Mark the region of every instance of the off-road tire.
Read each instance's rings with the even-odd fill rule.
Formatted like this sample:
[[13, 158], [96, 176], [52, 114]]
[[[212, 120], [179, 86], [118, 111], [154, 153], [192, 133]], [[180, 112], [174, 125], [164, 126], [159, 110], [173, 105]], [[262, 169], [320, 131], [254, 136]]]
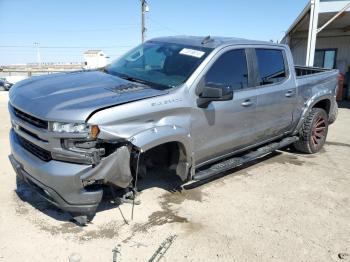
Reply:
[[295, 142], [294, 146], [298, 151], [309, 154], [314, 154], [321, 150], [326, 140], [327, 135], [328, 131], [328, 124], [329, 126], [328, 117], [326, 111], [320, 108], [312, 108], [308, 116], [304, 120], [302, 127], [299, 134], [299, 141]]

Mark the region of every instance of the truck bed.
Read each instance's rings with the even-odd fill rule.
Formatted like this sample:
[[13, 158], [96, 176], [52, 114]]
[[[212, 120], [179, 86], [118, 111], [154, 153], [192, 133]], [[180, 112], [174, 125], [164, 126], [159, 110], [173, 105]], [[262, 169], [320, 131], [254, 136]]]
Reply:
[[322, 94], [326, 94], [331, 92], [334, 96], [336, 92], [336, 88], [338, 80], [339, 71], [335, 69], [327, 69], [323, 68], [311, 67], [295, 66], [296, 75], [296, 79], [299, 94], [303, 99], [305, 103], [311, 96], [317, 95], [318, 96]]
[[298, 77], [300, 77], [308, 75], [316, 74], [326, 72], [333, 71], [333, 69], [320, 68], [316, 67], [297, 66], [296, 66], [295, 65], [295, 70], [297, 78]]
[[[338, 77], [339, 71], [335, 69], [327, 69], [323, 68], [311, 67], [295, 66], [297, 84], [299, 87], [310, 86], [308, 87], [317, 86], [321, 83], [324, 83], [324, 81], [328, 82], [329, 81], [337, 81]], [[337, 83], [333, 83], [327, 88], [331, 89], [334, 85], [335, 88], [336, 84]]]

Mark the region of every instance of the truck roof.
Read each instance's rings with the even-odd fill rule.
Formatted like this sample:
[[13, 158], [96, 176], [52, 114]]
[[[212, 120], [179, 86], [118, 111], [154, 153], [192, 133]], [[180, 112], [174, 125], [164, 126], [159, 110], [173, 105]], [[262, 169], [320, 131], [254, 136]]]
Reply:
[[273, 43], [274, 42], [261, 41], [230, 37], [207, 36], [169, 36], [167, 37], [160, 37], [151, 39], [151, 41], [167, 42], [171, 43], [184, 44], [195, 46], [205, 47], [212, 48], [216, 48], [220, 46], [231, 45], [237, 45], [260, 44], [272, 46], [285, 46], [285, 45]]

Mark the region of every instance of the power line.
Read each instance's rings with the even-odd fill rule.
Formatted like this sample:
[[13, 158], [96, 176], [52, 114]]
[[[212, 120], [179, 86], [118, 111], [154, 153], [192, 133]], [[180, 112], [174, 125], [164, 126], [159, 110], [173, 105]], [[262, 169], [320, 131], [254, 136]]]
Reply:
[[[114, 48], [129, 48], [133, 46], [131, 45], [117, 45], [115, 46], [94, 46], [96, 47], [88, 46], [40, 46], [40, 48], [45, 49], [78, 49], [82, 48], [91, 49], [98, 49], [105, 48], [103, 49]], [[0, 45], [0, 48], [33, 48], [33, 46], [31, 45]]]
[[[110, 31], [122, 29], [127, 29], [140, 27], [137, 25], [121, 25], [115, 27], [95, 29], [70, 29], [66, 30], [58, 29], [60, 30], [50, 29], [50, 33], [54, 32], [55, 33], [65, 32], [70, 33], [70, 32], [74, 33], [79, 32], [89, 32]], [[43, 31], [37, 30], [27, 30], [25, 31], [2, 31], [1, 34], [17, 34], [30, 33], [28, 34], [37, 33], [48, 33]]]
[[171, 31], [177, 34], [184, 34], [182, 33], [177, 30], [165, 25], [154, 19], [150, 17], [147, 17], [147, 19], [148, 19], [155, 24], [169, 31]]

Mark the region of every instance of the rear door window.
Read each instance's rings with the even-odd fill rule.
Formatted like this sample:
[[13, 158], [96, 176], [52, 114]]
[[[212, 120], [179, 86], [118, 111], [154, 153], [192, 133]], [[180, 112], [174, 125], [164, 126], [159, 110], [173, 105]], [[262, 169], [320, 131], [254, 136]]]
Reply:
[[206, 74], [205, 77], [205, 81], [207, 85], [231, 86], [235, 90], [239, 90], [248, 87], [248, 70], [247, 65], [246, 54], [244, 49], [235, 49], [227, 52], [221, 55], [215, 62]]
[[259, 71], [260, 77], [259, 81], [260, 81], [259, 85], [268, 85], [277, 83], [283, 81], [287, 76], [285, 61], [284, 56], [282, 50], [268, 49], [256, 49], [256, 54]]

